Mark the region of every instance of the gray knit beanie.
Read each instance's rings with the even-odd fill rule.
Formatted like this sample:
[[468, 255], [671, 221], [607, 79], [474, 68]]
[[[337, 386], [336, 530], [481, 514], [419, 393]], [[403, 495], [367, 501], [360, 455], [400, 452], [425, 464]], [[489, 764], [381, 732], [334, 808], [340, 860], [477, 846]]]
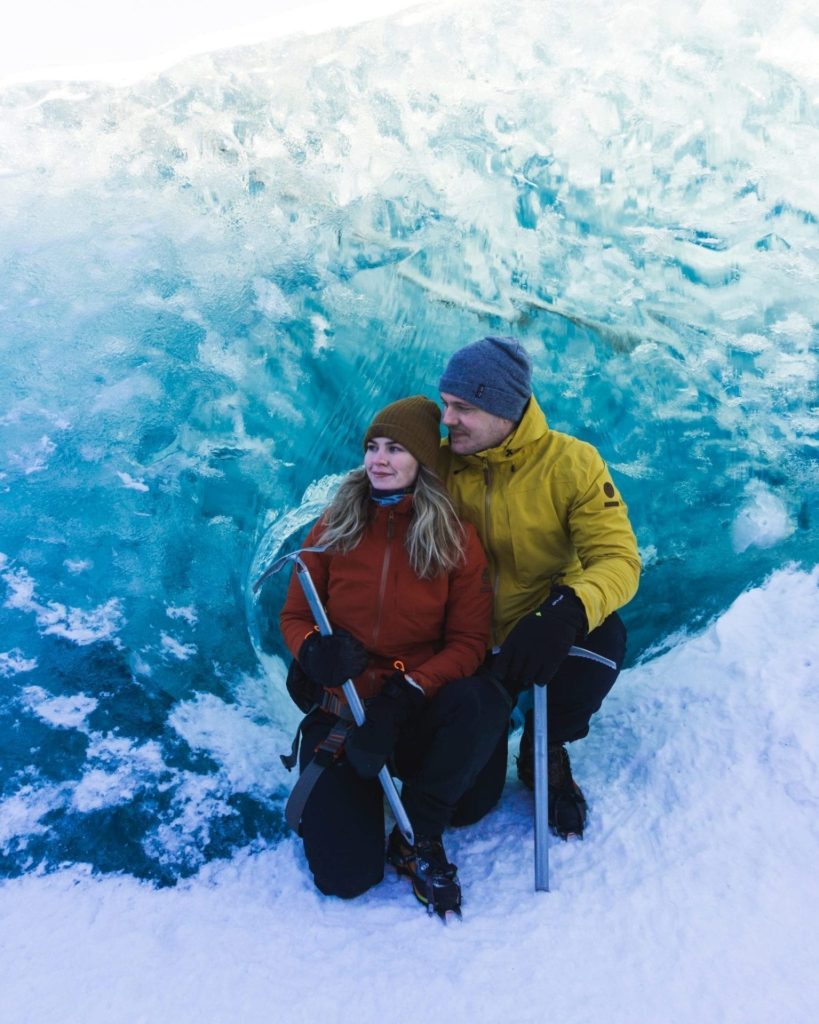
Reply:
[[452, 394], [487, 412], [516, 422], [520, 420], [532, 393], [531, 388], [532, 365], [529, 355], [515, 339], [503, 337], [485, 337], [462, 348], [452, 355], [439, 382], [439, 391]]

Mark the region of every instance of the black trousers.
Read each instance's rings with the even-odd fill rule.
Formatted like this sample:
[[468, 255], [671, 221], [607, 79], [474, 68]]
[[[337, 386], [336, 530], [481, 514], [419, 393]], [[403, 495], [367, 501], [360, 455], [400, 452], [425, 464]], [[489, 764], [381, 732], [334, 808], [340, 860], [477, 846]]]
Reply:
[[[401, 798], [417, 836], [439, 836], [447, 827], [476, 823], [496, 805], [505, 786], [511, 704], [498, 686], [482, 675], [451, 682], [442, 688], [402, 730], [396, 748], [392, 770], [404, 781]], [[301, 829], [306, 857], [319, 891], [345, 898], [354, 898], [382, 880], [384, 868], [384, 800], [378, 780], [361, 780], [343, 756], [321, 774], [303, 811]], [[626, 632], [620, 619], [615, 613], [585, 639], [582, 646], [615, 662], [616, 670], [579, 657], [568, 657], [548, 686], [549, 742], [563, 743], [582, 738], [589, 732], [589, 723], [617, 678], [625, 654]], [[315, 710], [304, 720], [300, 770], [312, 759], [314, 750], [336, 722], [335, 717]]]
[[[452, 681], [441, 689], [402, 730], [395, 749], [393, 771], [403, 780], [402, 801], [416, 835], [438, 837], [459, 815], [459, 803], [470, 790], [508, 727], [509, 704], [495, 685], [481, 676]], [[301, 828], [306, 858], [320, 892], [345, 898], [354, 898], [382, 880], [384, 868], [384, 796], [378, 780], [362, 780], [343, 756], [321, 773], [303, 810]], [[301, 771], [312, 758], [314, 750], [336, 722], [336, 718], [316, 709], [304, 721], [300, 763]]]
[[[626, 646], [626, 630], [619, 616], [614, 612], [578, 646], [607, 658], [615, 663], [615, 669], [584, 658], [573, 656], [567, 657], [547, 687], [548, 742], [561, 744], [583, 738], [588, 734], [590, 721], [615, 683], [625, 656]], [[461, 800], [452, 821], [452, 825], [467, 825], [478, 821], [493, 808], [500, 798], [506, 778], [509, 730], [507, 726], [498, 736], [493, 752], [468, 791]], [[528, 713], [525, 728], [532, 729], [532, 715]]]

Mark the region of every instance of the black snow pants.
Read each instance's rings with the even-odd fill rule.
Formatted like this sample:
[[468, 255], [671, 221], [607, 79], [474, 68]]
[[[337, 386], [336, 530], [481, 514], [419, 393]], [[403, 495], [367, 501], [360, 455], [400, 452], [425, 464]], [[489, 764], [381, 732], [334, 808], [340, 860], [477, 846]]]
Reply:
[[[626, 630], [618, 614], [614, 613], [577, 645], [616, 663], [616, 669], [576, 656], [567, 657], [547, 687], [548, 743], [562, 744], [583, 738], [588, 734], [590, 721], [615, 683], [625, 656], [626, 646]], [[493, 808], [500, 798], [507, 773], [509, 720], [498, 734], [493, 752], [468, 791], [461, 800], [452, 821], [452, 825], [467, 825], [478, 821]], [[532, 729], [532, 711], [527, 714], [525, 729]]]
[[[403, 728], [395, 749], [392, 770], [403, 782], [401, 798], [416, 836], [438, 837], [459, 815], [460, 805], [498, 745], [498, 736], [507, 732], [510, 706], [495, 684], [480, 676], [452, 681], [439, 690]], [[361, 780], [343, 755], [321, 773], [302, 812], [301, 831], [306, 857], [319, 891], [348, 899], [361, 894], [384, 878], [385, 828], [383, 791], [377, 779]], [[334, 716], [316, 709], [305, 718], [300, 759], [300, 771], [311, 761], [315, 748], [338, 720]]]

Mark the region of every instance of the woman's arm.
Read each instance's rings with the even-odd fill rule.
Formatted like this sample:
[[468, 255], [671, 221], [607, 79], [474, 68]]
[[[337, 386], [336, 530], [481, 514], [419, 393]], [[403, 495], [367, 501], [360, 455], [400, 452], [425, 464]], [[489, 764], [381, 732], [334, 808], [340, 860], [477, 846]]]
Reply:
[[409, 673], [429, 697], [448, 681], [473, 675], [483, 661], [489, 644], [492, 608], [492, 594], [486, 558], [474, 528], [465, 523], [465, 558], [461, 565], [450, 574], [443, 648]]

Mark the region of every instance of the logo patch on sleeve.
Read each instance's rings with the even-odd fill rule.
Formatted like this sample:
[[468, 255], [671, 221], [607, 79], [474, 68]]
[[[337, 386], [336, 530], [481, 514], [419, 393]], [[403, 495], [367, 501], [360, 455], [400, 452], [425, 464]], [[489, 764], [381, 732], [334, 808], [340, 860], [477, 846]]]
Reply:
[[[611, 482], [607, 481], [603, 486], [603, 491], [605, 496], [610, 499], [614, 499], [616, 494], [615, 488]], [[616, 500], [610, 500], [603, 503], [605, 508], [619, 507], [620, 502]]]

